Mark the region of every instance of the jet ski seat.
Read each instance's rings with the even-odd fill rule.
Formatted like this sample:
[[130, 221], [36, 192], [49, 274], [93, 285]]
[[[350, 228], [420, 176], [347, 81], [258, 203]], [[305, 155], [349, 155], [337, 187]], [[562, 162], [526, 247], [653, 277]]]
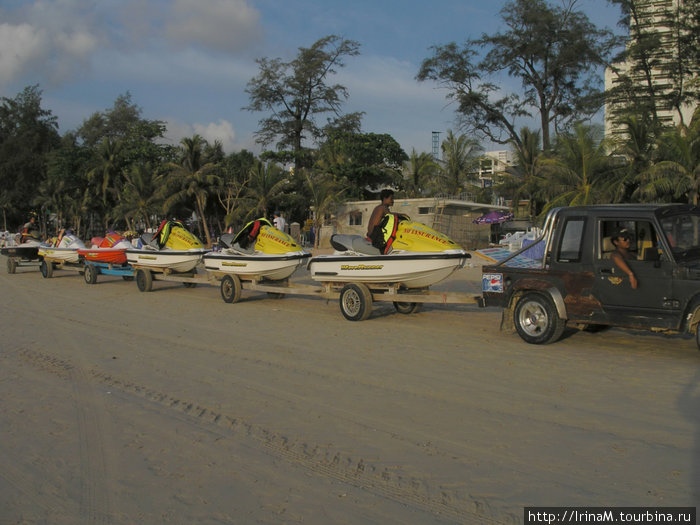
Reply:
[[364, 237], [360, 235], [333, 234], [330, 240], [332, 247], [339, 252], [352, 251], [366, 255], [381, 255], [380, 250], [375, 247]]
[[153, 233], [151, 232], [144, 232], [141, 236], [141, 244], [144, 246], [149, 246], [154, 248], [159, 249], [158, 241], [153, 239]]

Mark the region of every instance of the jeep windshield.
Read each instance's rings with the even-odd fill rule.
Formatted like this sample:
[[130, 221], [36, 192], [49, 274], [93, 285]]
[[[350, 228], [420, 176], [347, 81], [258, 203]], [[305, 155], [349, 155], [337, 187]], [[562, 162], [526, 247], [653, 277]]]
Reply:
[[668, 216], [661, 219], [661, 224], [665, 235], [674, 257], [677, 261], [681, 261], [700, 258], [700, 213], [696, 212]]

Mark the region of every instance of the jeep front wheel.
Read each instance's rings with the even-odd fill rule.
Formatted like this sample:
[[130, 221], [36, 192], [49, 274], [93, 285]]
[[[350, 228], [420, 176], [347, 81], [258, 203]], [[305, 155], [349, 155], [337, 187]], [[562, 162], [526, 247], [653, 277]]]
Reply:
[[524, 341], [533, 344], [546, 344], [554, 342], [560, 338], [565, 328], [565, 321], [559, 317], [552, 300], [544, 294], [536, 292], [527, 292], [519, 299], [514, 310], [514, 323], [518, 333]]

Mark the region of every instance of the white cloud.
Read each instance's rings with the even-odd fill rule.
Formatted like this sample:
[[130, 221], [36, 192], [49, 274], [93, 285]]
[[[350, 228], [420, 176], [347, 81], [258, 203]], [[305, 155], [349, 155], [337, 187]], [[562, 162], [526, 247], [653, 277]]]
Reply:
[[236, 53], [251, 46], [251, 42], [256, 41], [261, 35], [260, 18], [260, 13], [255, 9], [249, 6], [245, 0], [175, 0], [170, 17], [166, 25], [166, 36], [172, 41], [178, 44], [187, 46], [192, 45], [199, 46], [226, 53]]
[[220, 118], [217, 123], [209, 123], [204, 125], [195, 123], [193, 126], [195, 132], [207, 140], [211, 144], [218, 140], [222, 145], [224, 151], [229, 152], [233, 151], [236, 135], [231, 123]]
[[59, 84], [73, 77], [77, 71], [85, 67], [92, 53], [99, 47], [104, 31], [99, 29], [94, 16], [95, 7], [94, 2], [82, 0], [60, 0], [51, 2], [41, 0], [23, 5], [12, 11], [3, 12], [4, 23], [0, 25], [0, 78], [7, 84], [19, 81], [23, 76], [28, 75], [53, 84]]
[[9, 83], [15, 78], [21, 75], [36, 62], [41, 60], [45, 56], [48, 46], [46, 40], [37, 29], [28, 24], [11, 25], [4, 23], [0, 25], [0, 78]]
[[191, 137], [196, 134], [200, 135], [204, 138], [211, 144], [218, 140], [222, 143], [222, 149], [227, 154], [243, 149], [247, 149], [253, 151], [255, 147], [249, 136], [242, 142], [236, 142], [236, 133], [232, 123], [223, 119], [205, 124], [198, 123], [190, 124], [184, 123], [174, 119], [166, 119], [167, 132], [166, 133], [166, 142], [175, 145], [179, 145], [182, 138]]

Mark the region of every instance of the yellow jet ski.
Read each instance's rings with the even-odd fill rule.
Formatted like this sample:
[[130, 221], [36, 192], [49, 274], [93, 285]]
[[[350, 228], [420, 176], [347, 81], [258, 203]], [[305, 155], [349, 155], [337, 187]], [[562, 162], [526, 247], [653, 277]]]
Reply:
[[203, 243], [179, 221], [173, 220], [163, 220], [156, 233], [144, 233], [139, 240], [137, 248], [126, 249], [127, 262], [133, 266], [151, 268], [157, 270], [184, 273], [193, 271], [204, 255], [210, 251], [204, 247]]
[[284, 280], [291, 276], [296, 270], [311, 254], [307, 252], [289, 235], [277, 229], [266, 218], [260, 218], [250, 222], [237, 234], [225, 234], [220, 237], [221, 250], [208, 253], [203, 257], [205, 268], [209, 271], [214, 271], [237, 275], [240, 279], [249, 280]]
[[355, 282], [393, 284], [398, 284], [406, 288], [424, 288], [437, 283], [445, 279], [458, 269], [463, 267], [470, 255], [447, 236], [402, 214], [390, 213], [385, 215], [380, 223], [384, 236], [382, 249], [375, 247], [364, 237], [357, 235], [332, 235], [331, 244], [335, 250], [334, 254], [314, 256], [309, 262], [308, 267], [313, 280], [321, 282]]

